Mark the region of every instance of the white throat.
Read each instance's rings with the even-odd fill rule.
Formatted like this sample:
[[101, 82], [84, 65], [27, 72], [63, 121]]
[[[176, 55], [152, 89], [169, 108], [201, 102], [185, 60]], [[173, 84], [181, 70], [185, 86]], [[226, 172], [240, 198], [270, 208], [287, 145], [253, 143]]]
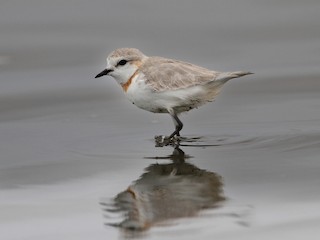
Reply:
[[122, 85], [128, 82], [133, 75], [135, 74], [138, 69], [138, 67], [135, 63], [131, 62], [129, 62], [124, 66], [116, 66], [118, 67], [112, 66], [112, 64], [113, 62], [111, 60], [107, 67], [108, 69], [112, 69], [113, 71], [108, 74], [113, 77], [120, 85]]

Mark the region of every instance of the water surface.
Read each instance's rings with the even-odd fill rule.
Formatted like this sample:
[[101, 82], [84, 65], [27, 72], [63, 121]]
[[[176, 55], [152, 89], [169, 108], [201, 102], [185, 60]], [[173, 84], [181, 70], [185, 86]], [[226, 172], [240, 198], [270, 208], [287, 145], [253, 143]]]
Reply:
[[[259, 239], [318, 239], [320, 219], [320, 149], [320, 71], [319, 44], [320, 40], [319, 21], [320, 4], [316, 1], [277, 1], [259, 2], [248, 0], [227, 3], [223, 1], [178, 2], [173, 5], [170, 1], [153, 2], [145, 1], [36, 1], [3, 1], [0, 5], [0, 230], [0, 239], [117, 239], [134, 237], [152, 239]], [[154, 136], [173, 132], [173, 125], [169, 116], [152, 114], [136, 108], [124, 98], [120, 87], [110, 78], [93, 79], [103, 67], [105, 55], [116, 47], [138, 47], [147, 54], [181, 59], [217, 70], [248, 70], [256, 74], [229, 82], [215, 102], [181, 116], [184, 126], [181, 134], [189, 140], [181, 142], [179, 151], [170, 146], [155, 148]]]

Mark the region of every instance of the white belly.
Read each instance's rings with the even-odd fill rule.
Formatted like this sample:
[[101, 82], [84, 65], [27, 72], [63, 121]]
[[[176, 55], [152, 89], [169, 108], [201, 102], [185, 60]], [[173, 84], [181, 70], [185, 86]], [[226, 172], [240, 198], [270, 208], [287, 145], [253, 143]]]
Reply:
[[140, 108], [151, 112], [161, 113], [162, 112], [167, 112], [167, 110], [170, 105], [170, 101], [162, 96], [158, 93], [152, 91], [144, 86], [139, 86], [139, 87], [135, 84], [131, 84], [131, 85], [126, 93], [127, 98], [135, 105]]
[[206, 92], [203, 86], [197, 86], [190, 88], [172, 91], [168, 91], [156, 92], [151, 90], [143, 81], [138, 78], [132, 80], [132, 82], [126, 93], [127, 98], [134, 104], [138, 107], [145, 110], [152, 112], [159, 113], [168, 113], [168, 109], [173, 109], [177, 113], [188, 111], [205, 103], [209, 100], [205, 98]]

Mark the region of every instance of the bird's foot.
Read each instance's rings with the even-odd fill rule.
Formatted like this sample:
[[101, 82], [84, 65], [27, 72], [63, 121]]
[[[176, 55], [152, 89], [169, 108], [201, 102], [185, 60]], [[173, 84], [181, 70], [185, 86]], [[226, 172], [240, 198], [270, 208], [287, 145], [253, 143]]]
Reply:
[[181, 137], [176, 135], [172, 136], [168, 136], [160, 135], [159, 136], [155, 136], [155, 146], [158, 147], [162, 147], [170, 145], [175, 147], [180, 145], [179, 144], [181, 139]]

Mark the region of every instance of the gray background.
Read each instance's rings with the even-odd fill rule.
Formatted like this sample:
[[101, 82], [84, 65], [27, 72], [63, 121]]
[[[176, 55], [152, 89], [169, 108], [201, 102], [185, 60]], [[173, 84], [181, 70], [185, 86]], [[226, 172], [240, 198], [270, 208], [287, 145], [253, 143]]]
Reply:
[[[186, 154], [193, 156], [189, 161], [201, 169], [217, 173], [223, 177], [225, 195], [229, 199], [221, 208], [189, 219], [180, 220], [150, 229], [146, 234], [149, 239], [192, 239], [196, 236], [202, 239], [272, 239], [315, 239], [319, 236], [320, 210], [319, 174], [320, 170], [320, 78], [320, 2], [315, 0], [299, 1], [294, 0], [266, 1], [241, 0], [237, 1], [94, 1], [70, 0], [43, 1], [37, 0], [1, 0], [0, 6], [0, 239], [116, 239], [124, 236], [119, 229], [102, 225], [106, 222], [98, 202], [105, 198], [109, 199], [125, 189], [144, 172], [144, 168], [156, 162], [165, 163], [170, 161], [151, 160], [144, 157], [162, 157], [172, 153], [172, 148], [154, 148], [153, 135], [170, 133], [173, 126], [170, 118], [165, 115], [155, 115], [136, 108], [126, 101], [119, 86], [110, 77], [94, 79], [95, 75], [104, 68], [106, 55], [117, 47], [136, 47], [148, 55], [156, 55], [188, 61], [211, 69], [224, 71], [243, 70], [253, 71], [254, 75], [235, 80], [227, 84], [215, 102], [182, 116], [185, 126], [181, 134], [188, 136], [201, 136], [204, 144], [223, 143], [218, 147], [183, 147]], [[240, 216], [241, 220], [229, 216]]]

